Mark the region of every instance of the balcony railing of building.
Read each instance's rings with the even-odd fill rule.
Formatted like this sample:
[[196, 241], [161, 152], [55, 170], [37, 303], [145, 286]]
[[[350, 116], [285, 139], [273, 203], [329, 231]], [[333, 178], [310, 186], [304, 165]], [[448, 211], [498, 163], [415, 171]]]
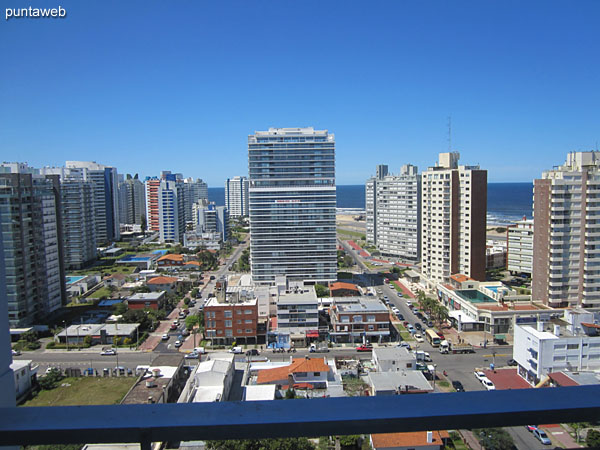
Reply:
[[522, 425], [533, 423], [557, 423], [600, 420], [600, 386], [580, 386], [555, 388], [484, 391], [444, 394], [405, 395], [374, 397], [329, 398], [273, 401], [167, 404], [0, 408], [0, 445], [60, 444], [75, 443], [140, 443], [143, 449], [150, 449], [153, 442], [236, 439], [254, 439], [287, 437], [382, 433], [450, 429], [465, 429]]

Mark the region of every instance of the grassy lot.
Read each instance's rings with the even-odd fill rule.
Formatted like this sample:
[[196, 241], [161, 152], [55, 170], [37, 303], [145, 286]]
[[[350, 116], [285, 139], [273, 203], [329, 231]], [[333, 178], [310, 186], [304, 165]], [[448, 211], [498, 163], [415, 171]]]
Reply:
[[349, 230], [338, 228], [337, 229], [337, 233], [341, 235], [345, 235], [357, 238], [360, 238], [366, 234], [364, 232], [360, 232]]
[[[85, 405], [118, 404], [133, 385], [136, 379], [135, 377], [112, 377], [108, 378], [92, 377], [81, 377], [79, 378], [66, 378], [61, 381], [61, 385], [55, 389], [47, 391], [43, 390], [33, 399], [26, 402], [23, 406], [62, 406]], [[67, 384], [71, 386], [61, 386]]]
[[106, 287], [101, 287], [93, 293], [86, 298], [88, 298], [95, 299], [108, 298], [112, 295], [111, 294], [110, 290]]

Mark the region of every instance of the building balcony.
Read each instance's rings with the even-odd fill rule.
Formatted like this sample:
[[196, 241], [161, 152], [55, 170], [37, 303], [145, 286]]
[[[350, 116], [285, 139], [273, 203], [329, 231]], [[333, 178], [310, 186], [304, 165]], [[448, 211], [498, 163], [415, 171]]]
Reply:
[[557, 388], [483, 391], [435, 394], [366, 397], [298, 399], [291, 401], [223, 402], [212, 403], [158, 404], [10, 408], [0, 408], [0, 445], [20, 445], [86, 443], [140, 443], [143, 450], [150, 449], [152, 442], [268, 438], [380, 433], [513, 426], [531, 423], [555, 423], [593, 421], [600, 420], [600, 385]]

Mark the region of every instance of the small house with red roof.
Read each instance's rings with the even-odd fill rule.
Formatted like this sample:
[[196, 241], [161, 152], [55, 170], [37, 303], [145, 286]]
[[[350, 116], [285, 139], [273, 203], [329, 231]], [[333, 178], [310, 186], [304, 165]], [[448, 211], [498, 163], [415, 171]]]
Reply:
[[175, 291], [177, 287], [178, 282], [178, 278], [174, 277], [166, 276], [157, 276], [149, 279], [146, 283], [147, 287], [153, 292], [161, 291], [165, 291], [169, 293]]
[[428, 450], [436, 450], [444, 448], [448, 444], [450, 437], [449, 433], [444, 430], [434, 431], [403, 432], [393, 433], [371, 434], [371, 445], [374, 450], [407, 450], [411, 449]]
[[185, 263], [183, 255], [179, 254], [166, 254], [157, 259], [157, 267], [165, 269], [177, 268], [182, 267]]
[[307, 356], [303, 358], [293, 358], [291, 364], [287, 366], [260, 370], [257, 376], [256, 384], [274, 384], [281, 387], [280, 389], [294, 388], [315, 389], [326, 388], [329, 373], [331, 369], [326, 362], [325, 358], [311, 358]]
[[345, 297], [360, 296], [361, 294], [360, 290], [358, 286], [354, 284], [345, 282], [335, 282], [330, 284], [330, 295], [333, 297]]

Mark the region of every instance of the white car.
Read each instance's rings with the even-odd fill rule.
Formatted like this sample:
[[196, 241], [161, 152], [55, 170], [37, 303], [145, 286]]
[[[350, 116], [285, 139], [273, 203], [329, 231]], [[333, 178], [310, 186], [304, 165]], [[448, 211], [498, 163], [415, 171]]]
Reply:
[[484, 372], [480, 371], [475, 371], [474, 374], [477, 379], [481, 382], [485, 379], [487, 379], [487, 377]]
[[101, 352], [101, 355], [106, 356], [111, 355], [115, 355], [117, 354], [116, 350], [112, 349], [106, 349]]
[[481, 381], [484, 386], [488, 391], [491, 390], [495, 390], [495, 386], [491, 380], [490, 381], [487, 377], [482, 380]]
[[396, 307], [393, 307], [392, 309], [393, 313], [397, 315], [398, 314], [400, 314], [400, 310]]
[[165, 340], [169, 340], [169, 334], [166, 333], [162, 335], [162, 340], [167, 341]]
[[414, 338], [417, 342], [421, 343], [425, 341], [424, 340], [423, 338], [420, 334], [416, 333], [418, 334], [414, 334]]

